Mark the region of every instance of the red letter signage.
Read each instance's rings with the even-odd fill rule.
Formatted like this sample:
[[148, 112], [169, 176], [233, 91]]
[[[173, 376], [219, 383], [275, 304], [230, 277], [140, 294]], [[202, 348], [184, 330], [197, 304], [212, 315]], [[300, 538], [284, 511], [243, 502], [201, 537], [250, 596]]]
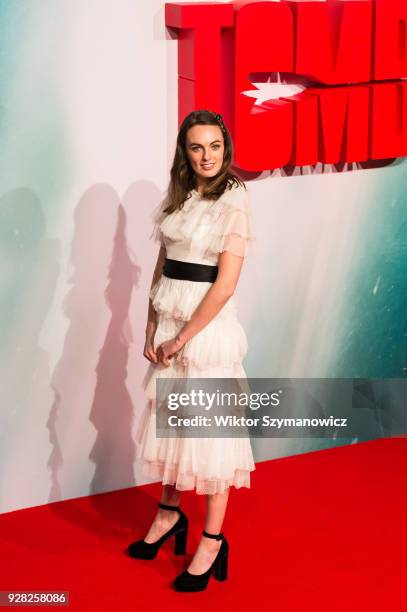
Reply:
[[[323, 2], [308, 0], [284, 0], [280, 2], [243, 0], [227, 3], [166, 4], [166, 25], [176, 31], [178, 38], [179, 122], [192, 110], [206, 108], [222, 113], [234, 139], [236, 166], [248, 171], [261, 171], [291, 164], [298, 166], [318, 163], [363, 162], [407, 155], [407, 83], [403, 80], [407, 75], [407, 0], [327, 0]], [[255, 85], [255, 74], [271, 75], [286, 74], [305, 84], [293, 95], [272, 95], [269, 83]]]

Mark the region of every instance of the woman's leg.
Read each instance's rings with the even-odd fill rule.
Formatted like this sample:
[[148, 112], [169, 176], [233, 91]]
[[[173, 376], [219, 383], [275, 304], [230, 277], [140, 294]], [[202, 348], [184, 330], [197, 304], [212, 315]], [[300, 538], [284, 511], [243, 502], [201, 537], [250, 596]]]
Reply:
[[[229, 495], [229, 488], [224, 493], [220, 494], [206, 495], [207, 508], [205, 526], [205, 531], [212, 534], [217, 534], [221, 532]], [[188, 572], [192, 574], [201, 574], [208, 570], [211, 564], [212, 564], [221, 545], [221, 541], [202, 536], [199, 544], [191, 563], [188, 568]]]
[[[145, 538], [144, 541], [148, 543], [152, 543], [156, 541], [176, 523], [179, 517], [179, 513], [175, 511], [164, 510], [159, 507], [157, 513]], [[177, 506], [180, 500], [181, 494], [173, 485], [163, 485], [160, 501], [165, 504], [173, 506]]]

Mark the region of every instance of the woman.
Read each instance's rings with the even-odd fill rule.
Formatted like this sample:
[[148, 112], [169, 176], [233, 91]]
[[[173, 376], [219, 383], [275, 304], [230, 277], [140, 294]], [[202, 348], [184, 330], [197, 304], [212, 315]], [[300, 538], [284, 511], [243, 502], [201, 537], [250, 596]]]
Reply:
[[230, 135], [220, 116], [206, 110], [191, 112], [185, 119], [179, 130], [168, 192], [155, 220], [153, 237], [161, 246], [151, 285], [144, 355], [150, 362], [144, 381], [144, 389], [149, 399], [146, 417], [138, 436], [140, 455], [146, 475], [162, 479], [163, 487], [158, 511], [144, 539], [130, 544], [128, 550], [131, 557], [153, 559], [165, 540], [175, 534], [175, 554], [185, 554], [188, 520], [179, 507], [181, 491], [195, 489], [197, 494], [206, 494], [207, 506], [206, 520], [201, 540], [189, 567], [175, 579], [174, 587], [180, 591], [196, 591], [205, 589], [211, 574], [221, 581], [227, 578], [228, 543], [221, 531], [230, 487], [250, 487], [250, 471], [255, 470], [249, 438], [156, 438], [156, 423], [155, 386], [157, 378], [243, 378], [246, 374], [241, 363], [247, 351], [247, 340], [243, 329], [237, 318], [237, 304], [234, 294], [248, 245], [253, 240], [247, 192], [244, 183], [229, 171], [233, 155], [233, 147]]

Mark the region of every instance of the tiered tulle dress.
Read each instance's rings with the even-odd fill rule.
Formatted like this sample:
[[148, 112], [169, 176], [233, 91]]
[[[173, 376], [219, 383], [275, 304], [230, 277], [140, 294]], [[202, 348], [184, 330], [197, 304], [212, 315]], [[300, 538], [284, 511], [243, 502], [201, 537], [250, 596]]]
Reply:
[[[150, 362], [143, 383], [147, 403], [136, 438], [144, 474], [154, 478], [160, 478], [163, 484], [173, 484], [180, 490], [195, 490], [199, 494], [223, 493], [228, 487], [250, 487], [250, 473], [255, 467], [249, 438], [156, 438], [156, 381], [158, 377], [189, 378], [246, 378], [242, 362], [248, 348], [245, 332], [238, 319], [237, 297], [234, 293], [219, 313], [172, 358], [168, 367]], [[227, 251], [244, 257], [253, 240], [248, 194], [244, 185], [233, 185], [216, 201], [205, 199], [195, 190], [191, 191], [182, 209], [169, 214], [163, 213], [166, 203], [165, 198], [155, 213], [152, 239], [166, 247], [166, 256], [170, 259], [210, 265], [218, 265], [219, 252]], [[174, 338], [190, 318], [213, 283], [174, 279], [162, 275], [150, 290], [150, 297], [157, 316], [158, 324], [154, 339], [154, 350], [163, 342]]]

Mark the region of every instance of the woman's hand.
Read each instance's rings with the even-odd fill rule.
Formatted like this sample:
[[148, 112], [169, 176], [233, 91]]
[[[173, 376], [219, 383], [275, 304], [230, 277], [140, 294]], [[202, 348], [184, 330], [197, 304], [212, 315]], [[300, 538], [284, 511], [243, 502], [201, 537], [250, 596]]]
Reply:
[[157, 354], [154, 350], [154, 338], [157, 327], [157, 324], [153, 325], [150, 321], [146, 330], [146, 337], [144, 349], [143, 354], [149, 361], [154, 363], [158, 363], [158, 359]]
[[158, 359], [164, 366], [168, 367], [170, 364], [170, 359], [182, 348], [185, 343], [181, 341], [177, 336], [176, 338], [166, 341], [160, 344], [157, 348], [156, 352]]

